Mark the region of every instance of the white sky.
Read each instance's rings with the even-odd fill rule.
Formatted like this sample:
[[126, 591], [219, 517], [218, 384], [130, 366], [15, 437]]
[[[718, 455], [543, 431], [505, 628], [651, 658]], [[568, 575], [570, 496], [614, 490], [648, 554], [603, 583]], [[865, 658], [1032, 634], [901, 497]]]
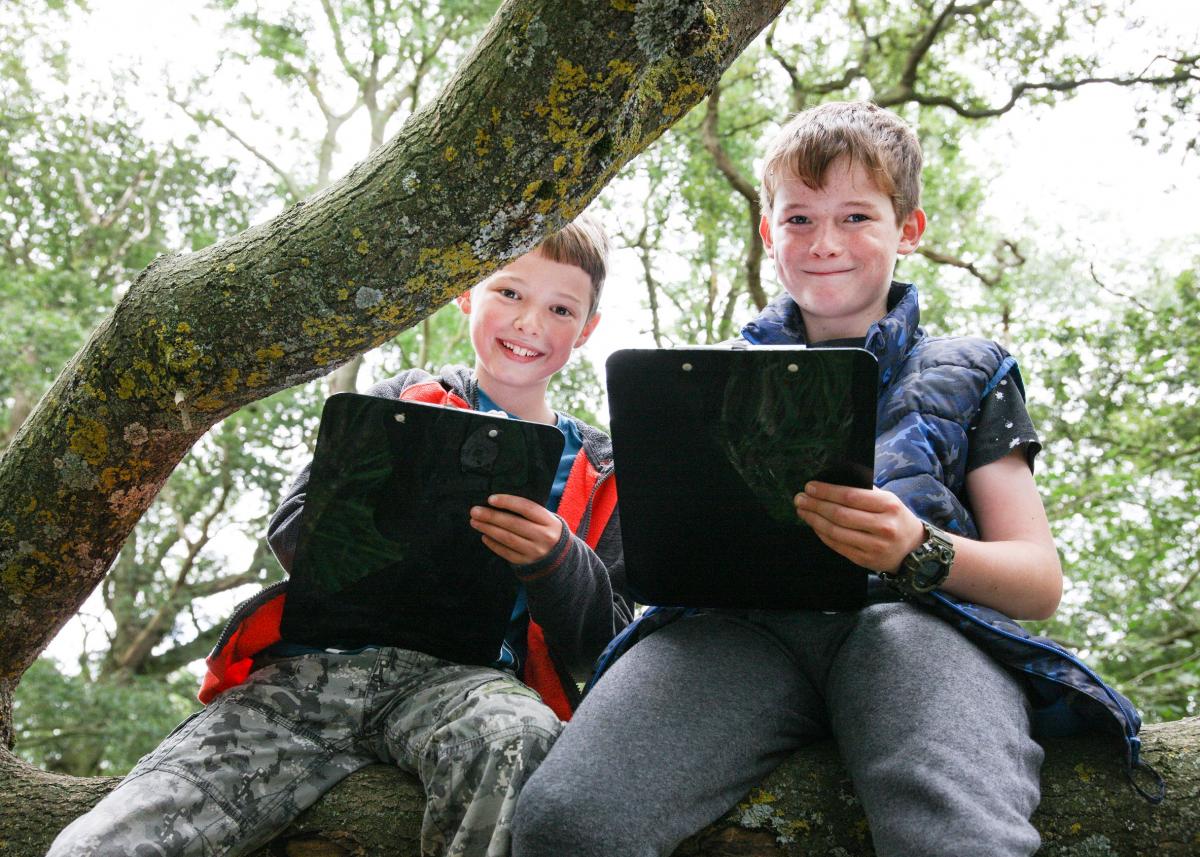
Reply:
[[[1167, 156], [1131, 141], [1136, 95], [1130, 91], [1100, 84], [1051, 109], [1016, 109], [997, 125], [1004, 133], [995, 134], [973, 154], [981, 164], [995, 165], [985, 213], [1003, 222], [1032, 223], [1048, 232], [1063, 232], [1103, 267], [1117, 260], [1166, 255], [1179, 268], [1200, 253], [1197, 201], [1200, 197], [1200, 158], [1181, 161], [1181, 146]], [[215, 17], [200, 0], [91, 0], [92, 13], [68, 33], [81, 75], [108, 86], [112, 69], [138, 67], [148, 102], [158, 99], [159, 109], [147, 113], [146, 133], [153, 136], [182, 135], [195, 129], [190, 120], [160, 99], [168, 79], [182, 85], [195, 70], [210, 70], [222, 38]], [[652, 346], [643, 309], [639, 270], [631, 254], [619, 253], [605, 298], [604, 319], [586, 350], [598, 364], [615, 348]], [[1171, 0], [1145, 0], [1136, 7], [1152, 26], [1190, 37], [1184, 44], [1200, 44], [1200, 3]], [[1113, 60], [1129, 59], [1126, 67], [1136, 68], [1149, 59], [1145, 36], [1135, 31], [1119, 41]], [[74, 621], [49, 649], [51, 653], [68, 660], [77, 654], [81, 630]], [[254, 106], [269, 107], [269, 99], [255, 97], [255, 80], [242, 80]], [[92, 598], [84, 611], [99, 612], [98, 600]]]

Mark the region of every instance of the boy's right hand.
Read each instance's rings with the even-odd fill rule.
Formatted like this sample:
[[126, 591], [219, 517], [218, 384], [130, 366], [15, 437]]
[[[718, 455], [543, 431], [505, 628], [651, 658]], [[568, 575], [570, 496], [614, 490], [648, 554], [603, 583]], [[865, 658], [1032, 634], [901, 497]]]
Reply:
[[515, 565], [528, 565], [545, 558], [560, 541], [564, 524], [561, 519], [536, 502], [515, 495], [498, 494], [488, 497], [489, 506], [475, 506], [470, 509], [471, 526], [482, 534], [484, 545], [502, 558]]

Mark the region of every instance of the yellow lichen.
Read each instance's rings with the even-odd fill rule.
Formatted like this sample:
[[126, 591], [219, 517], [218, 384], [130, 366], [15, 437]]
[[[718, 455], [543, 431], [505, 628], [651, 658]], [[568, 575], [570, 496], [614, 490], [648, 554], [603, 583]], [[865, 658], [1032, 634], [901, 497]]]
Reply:
[[624, 12], [632, 12], [636, 11], [636, 0], [610, 0], [611, 7], [617, 11]]
[[284, 349], [280, 343], [274, 343], [266, 347], [262, 348], [256, 350], [255, 355], [256, 359], [261, 362], [269, 360], [276, 360], [284, 355]]
[[229, 262], [225, 267], [225, 271], [228, 273], [233, 273], [238, 269], [235, 263]]
[[1080, 780], [1086, 783], [1090, 782], [1095, 773], [1095, 770], [1086, 766], [1082, 761], [1074, 766], [1074, 770]]
[[561, 172], [564, 168], [567, 160], [565, 155], [560, 154], [553, 160], [553, 169], [557, 172]]
[[361, 255], [367, 255], [369, 251], [369, 246], [367, 241], [363, 240], [356, 245], [355, 250]]
[[1077, 822], [1071, 825], [1069, 829], [1071, 834], [1077, 835], [1081, 832], [1082, 828], [1081, 823]]
[[71, 416], [68, 420], [68, 431], [73, 429], [69, 442], [69, 448], [90, 464], [95, 465], [101, 462], [108, 454], [107, 428], [96, 420]]
[[447, 162], [452, 162], [457, 158], [458, 150], [453, 146], [447, 146], [444, 151], [443, 156]]
[[478, 156], [483, 157], [487, 155], [490, 150], [491, 139], [491, 135], [481, 128], [476, 130], [474, 144], [475, 151]]
[[356, 239], [360, 239], [364, 237], [364, 233], [362, 231], [359, 227], [354, 227], [351, 232], [352, 238]]
[[133, 396], [136, 391], [136, 384], [132, 378], [128, 373], [122, 373], [118, 382], [117, 393], [120, 399], [127, 400]]
[[301, 257], [300, 262], [301, 266], [305, 268], [309, 267], [311, 264], [311, 260], [306, 257]]
[[350, 293], [348, 288], [340, 288], [337, 292], [337, 300], [344, 301], [348, 299]]
[[229, 393], [235, 391], [240, 374], [239, 368], [235, 367], [231, 367], [226, 374], [222, 382], [221, 387], [222, 391]]
[[179, 322], [176, 327], [177, 332], [182, 333], [187, 333], [191, 332], [190, 325], [186, 322]]
[[475, 256], [469, 243], [461, 242], [456, 245], [444, 248], [422, 248], [418, 255], [418, 264], [422, 266], [436, 266], [452, 277], [463, 275], [478, 269], [480, 262]]
[[256, 371], [248, 374], [246, 378], [246, 386], [253, 389], [264, 386], [270, 378], [266, 372]]

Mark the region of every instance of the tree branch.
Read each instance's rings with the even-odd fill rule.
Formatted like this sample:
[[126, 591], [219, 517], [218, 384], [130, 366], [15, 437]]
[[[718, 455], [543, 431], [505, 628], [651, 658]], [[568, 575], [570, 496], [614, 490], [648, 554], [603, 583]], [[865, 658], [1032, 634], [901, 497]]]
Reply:
[[168, 92], [168, 99], [178, 107], [190, 118], [199, 125], [211, 123], [223, 131], [255, 158], [261, 162], [282, 181], [286, 190], [289, 200], [294, 201], [301, 199], [302, 195], [298, 185], [292, 176], [271, 158], [246, 140], [219, 117], [212, 113], [192, 111], [183, 101], [177, 98], [173, 92]]

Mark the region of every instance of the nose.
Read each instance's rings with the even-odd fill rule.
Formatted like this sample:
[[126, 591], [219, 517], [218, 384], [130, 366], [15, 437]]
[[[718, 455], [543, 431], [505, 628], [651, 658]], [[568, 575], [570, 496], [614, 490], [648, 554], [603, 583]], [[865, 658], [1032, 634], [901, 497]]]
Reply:
[[540, 332], [540, 324], [537, 309], [531, 306], [527, 303], [524, 303], [518, 310], [513, 320], [513, 328], [525, 334], [531, 336], [537, 336]]
[[814, 230], [811, 236], [810, 254], [819, 257], [835, 256], [840, 252], [841, 246], [840, 237], [834, 224], [828, 223], [823, 223], [815, 226]]

